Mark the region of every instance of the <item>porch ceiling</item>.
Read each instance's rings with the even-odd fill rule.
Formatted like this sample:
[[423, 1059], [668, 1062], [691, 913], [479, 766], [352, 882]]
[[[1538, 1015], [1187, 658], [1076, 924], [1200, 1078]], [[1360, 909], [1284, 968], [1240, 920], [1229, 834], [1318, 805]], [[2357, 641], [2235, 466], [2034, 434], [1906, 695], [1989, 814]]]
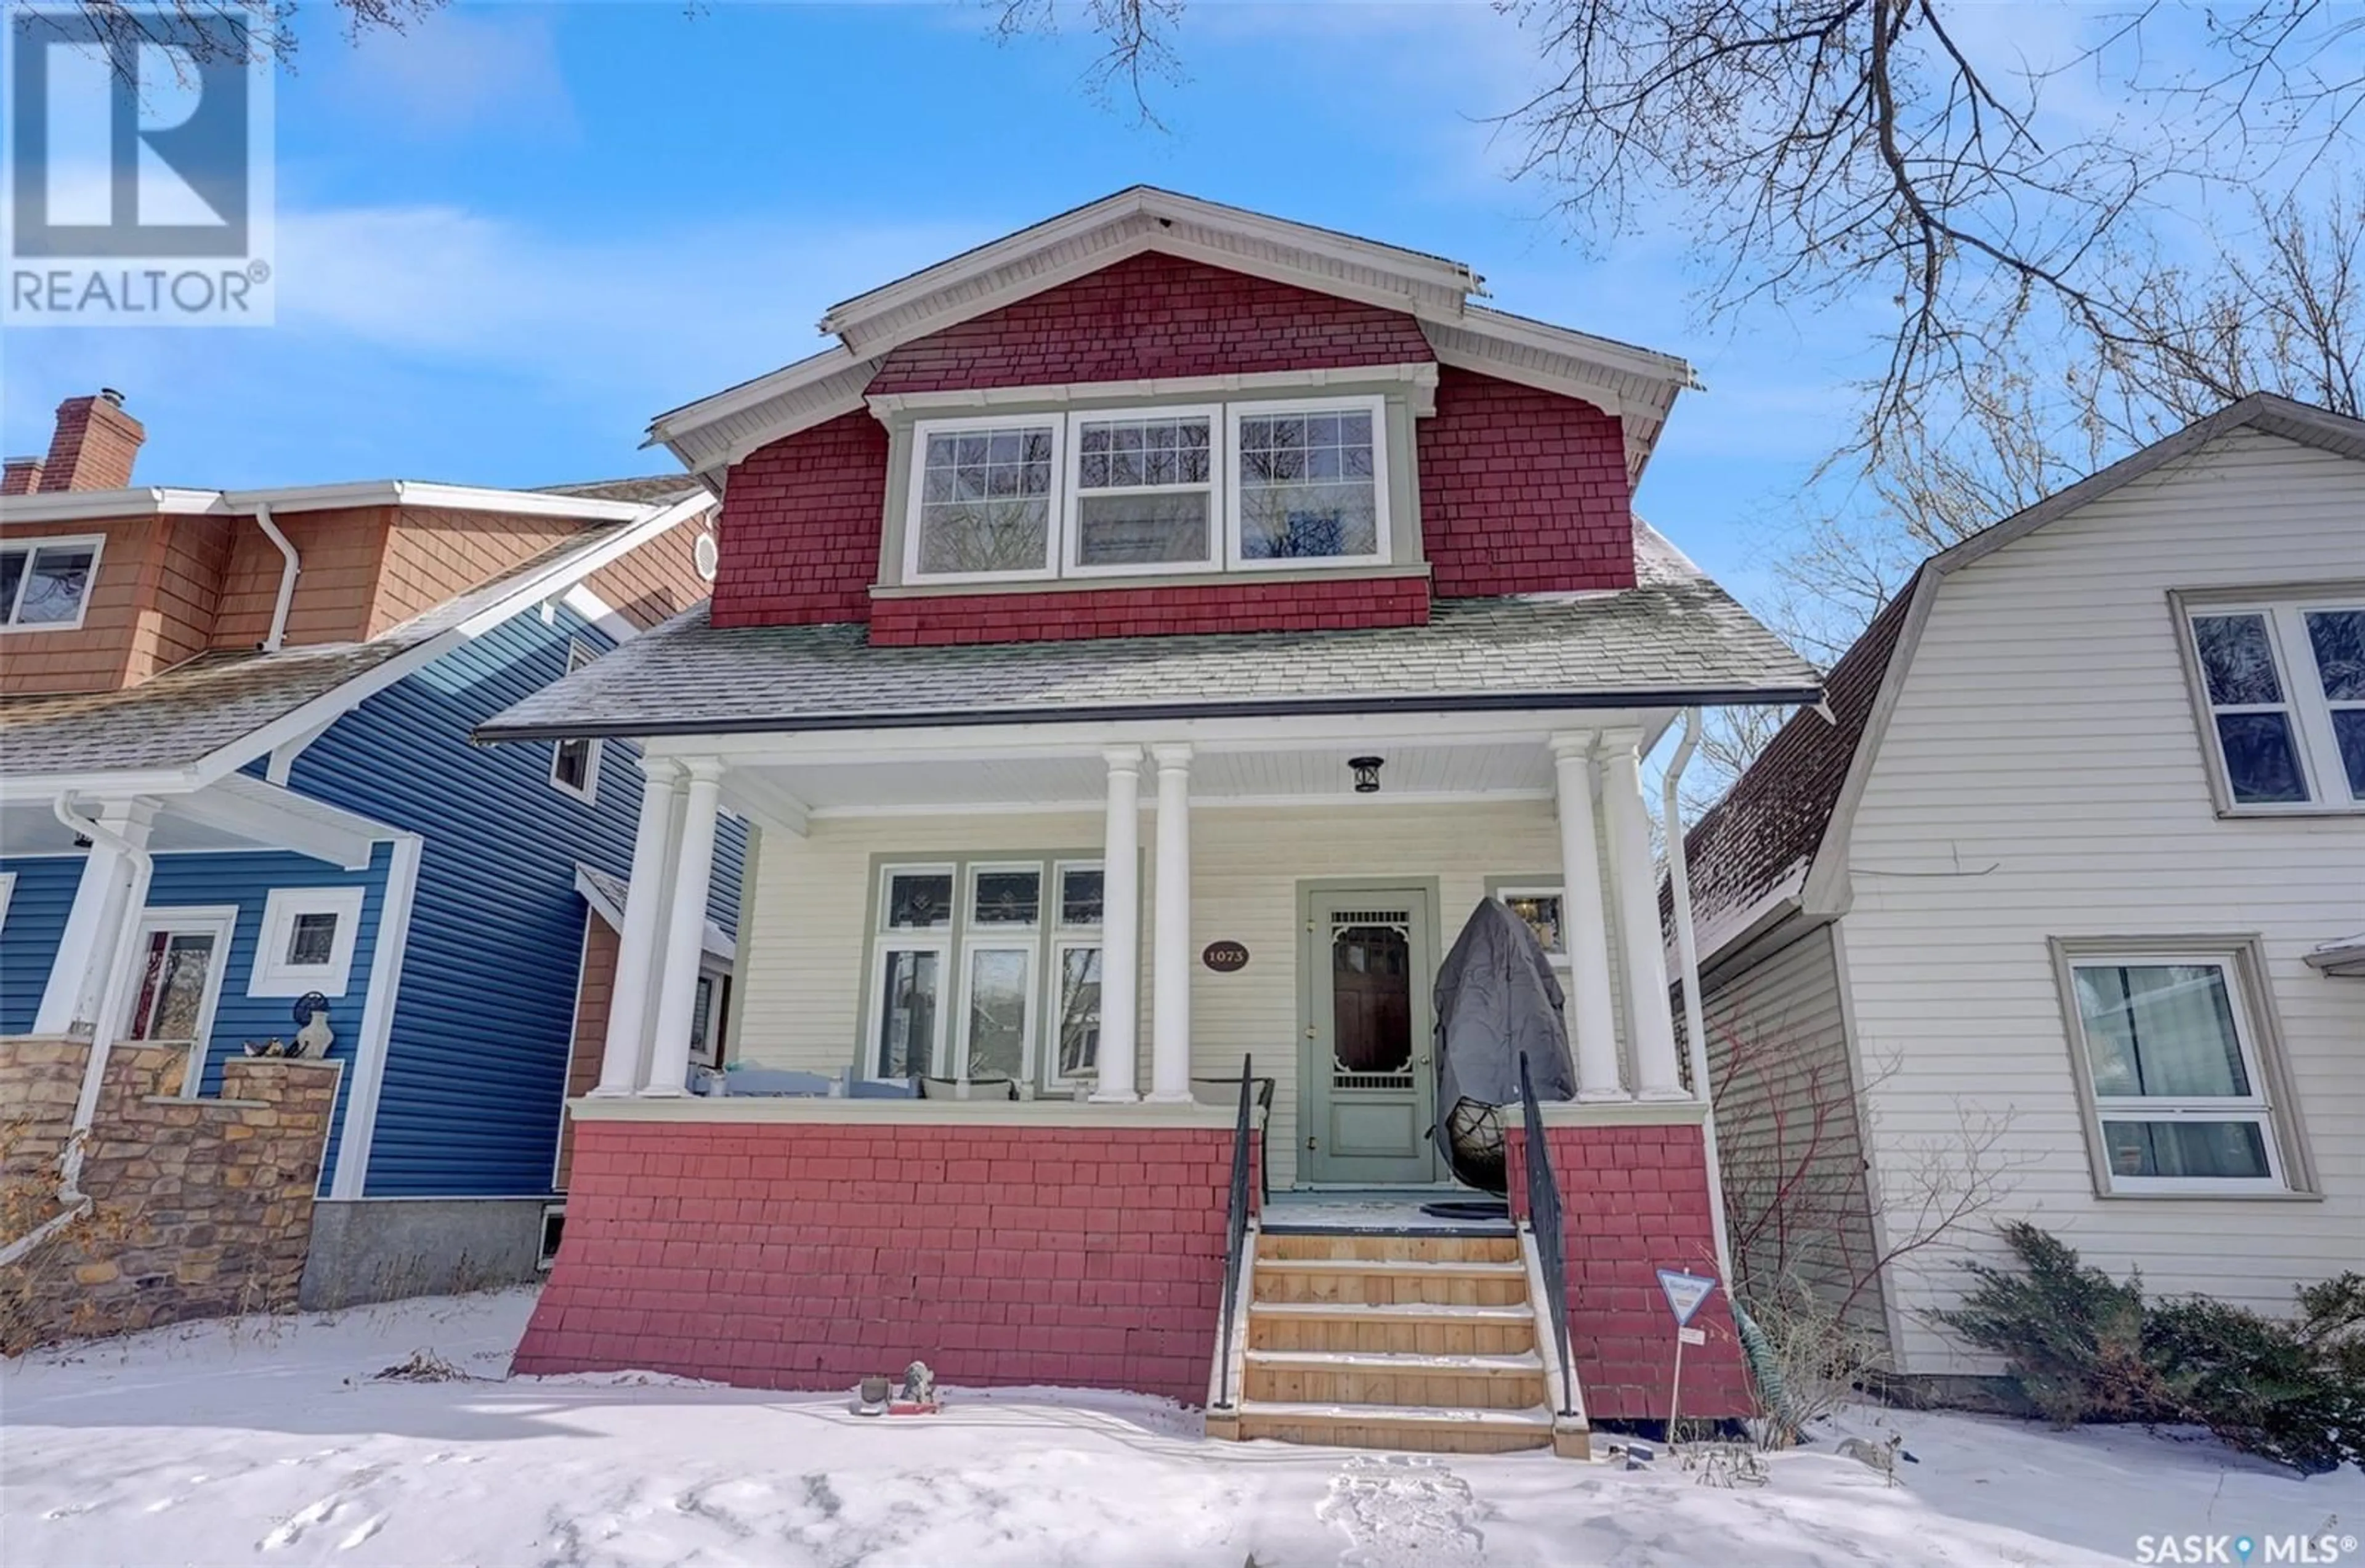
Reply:
[[[1492, 794], [1542, 797], [1553, 785], [1551, 756], [1539, 742], [1505, 740], [1460, 745], [1395, 745], [1376, 738], [1353, 744], [1288, 749], [1200, 749], [1192, 763], [1191, 793], [1194, 802], [1319, 800], [1367, 801]], [[882, 812], [955, 811], [986, 806], [1101, 810], [1105, 798], [1107, 769], [1096, 750], [1070, 755], [1021, 757], [738, 765], [817, 813], [848, 815]], [[1369, 754], [1384, 757], [1379, 794], [1357, 797], [1349, 759]]]

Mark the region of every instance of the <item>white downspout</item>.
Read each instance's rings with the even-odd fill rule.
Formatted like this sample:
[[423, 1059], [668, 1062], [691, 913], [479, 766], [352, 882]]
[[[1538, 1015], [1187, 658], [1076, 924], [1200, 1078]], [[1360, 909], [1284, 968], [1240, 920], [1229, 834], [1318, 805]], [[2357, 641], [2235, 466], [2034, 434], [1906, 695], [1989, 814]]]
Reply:
[[95, 1207], [94, 1200], [78, 1187], [88, 1136], [94, 1125], [113, 1035], [113, 1018], [121, 996], [120, 984], [133, 950], [152, 873], [152, 857], [147, 850], [97, 820], [75, 812], [70, 794], [61, 794], [52, 802], [53, 816], [72, 832], [111, 847], [130, 861], [132, 876], [94, 1029], [90, 1054], [60, 1165], [59, 1214], [0, 1249], [0, 1267], [14, 1263]]
[[283, 644], [300, 565], [297, 552], [275, 521], [267, 502], [256, 501], [253, 505], [252, 516], [266, 537], [283, 555], [284, 562], [269, 633], [261, 645], [263, 653], [277, 652]]
[[1717, 1134], [1713, 1110], [1687, 857], [1679, 800], [1681, 776], [1698, 745], [1701, 730], [1700, 711], [1697, 707], [1686, 710], [1684, 732], [1679, 745], [1663, 777], [1663, 817], [1688, 1058], [1695, 1094], [1709, 1106], [1703, 1122], [1709, 1205], [1720, 1277], [1730, 1285], [1732, 1271]]

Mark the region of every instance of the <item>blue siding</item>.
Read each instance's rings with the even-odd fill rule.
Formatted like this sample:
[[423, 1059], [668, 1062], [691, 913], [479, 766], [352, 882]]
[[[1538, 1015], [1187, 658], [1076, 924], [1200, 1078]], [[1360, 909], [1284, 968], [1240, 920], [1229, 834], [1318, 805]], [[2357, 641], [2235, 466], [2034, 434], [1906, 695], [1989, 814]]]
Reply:
[[0, 1034], [22, 1034], [32, 1028], [87, 857], [78, 855], [0, 858], [0, 872], [13, 873], [17, 879], [0, 930]]
[[[288, 781], [297, 790], [420, 834], [423, 855], [365, 1185], [368, 1196], [527, 1195], [548, 1193], [571, 1035], [585, 909], [573, 883], [577, 861], [628, 876], [640, 792], [635, 756], [621, 743], [604, 742], [594, 803], [588, 804], [551, 786], [549, 744], [476, 746], [469, 730], [563, 675], [570, 637], [604, 649], [609, 639], [565, 610], [552, 626], [530, 611], [368, 700], [299, 756]], [[745, 834], [734, 823], [720, 853], [713, 906], [726, 931], [735, 923], [737, 881]]]
[[392, 846], [380, 844], [367, 870], [353, 871], [289, 852], [158, 855], [146, 906], [151, 915], [174, 906], [237, 905], [239, 912], [210, 1036], [202, 1093], [219, 1094], [224, 1062], [243, 1053], [245, 1043], [288, 1038], [296, 1031], [292, 997], [247, 995], [269, 891], [276, 888], [363, 887], [365, 890], [347, 991], [329, 1002], [334, 1036], [329, 1057], [345, 1063], [320, 1190], [331, 1180], [342, 1132], [344, 1101], [351, 1089], [352, 1065], [372, 977], [371, 970]]

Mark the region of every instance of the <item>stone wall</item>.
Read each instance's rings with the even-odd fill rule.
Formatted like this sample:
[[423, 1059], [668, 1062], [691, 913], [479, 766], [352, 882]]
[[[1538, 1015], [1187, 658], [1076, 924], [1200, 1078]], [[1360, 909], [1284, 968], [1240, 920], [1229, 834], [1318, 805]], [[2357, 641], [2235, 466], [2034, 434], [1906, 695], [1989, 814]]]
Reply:
[[[80, 1178], [93, 1210], [0, 1271], [0, 1349], [249, 1310], [293, 1308], [309, 1239], [314, 1194], [341, 1069], [338, 1063], [237, 1058], [226, 1063], [221, 1098], [180, 1098], [187, 1055], [183, 1047], [121, 1044], [112, 1047]], [[0, 1238], [15, 1240], [56, 1215], [59, 1168], [91, 1047], [86, 1040], [0, 1036]]]

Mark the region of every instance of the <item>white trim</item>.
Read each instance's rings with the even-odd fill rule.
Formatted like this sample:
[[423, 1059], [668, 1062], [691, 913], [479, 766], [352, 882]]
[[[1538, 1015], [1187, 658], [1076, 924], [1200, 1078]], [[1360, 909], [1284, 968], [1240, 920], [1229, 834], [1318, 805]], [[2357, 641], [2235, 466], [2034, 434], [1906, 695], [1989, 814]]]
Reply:
[[239, 490], [141, 487], [100, 491], [53, 492], [0, 499], [0, 521], [62, 521], [172, 515], [249, 515], [259, 503], [279, 512], [387, 506], [407, 506], [600, 521], [628, 521], [647, 510], [646, 504], [537, 491], [524, 491], [397, 479], [382, 479], [322, 485]]
[[1043, 1023], [1041, 1029], [1041, 1081], [1048, 1092], [1070, 1092], [1097, 1085], [1097, 1039], [1094, 1061], [1071, 1079], [1060, 1073], [1060, 1026], [1065, 1015], [1061, 1007], [1066, 954], [1084, 950], [1099, 955], [1103, 967], [1102, 1015], [1104, 1022], [1108, 959], [1102, 928], [1054, 927], [1048, 940], [1048, 962], [1044, 978]]
[[1002, 405], [1042, 406], [1149, 404], [1176, 399], [1194, 401], [1211, 395], [1219, 403], [1227, 394], [1306, 391], [1315, 395], [1330, 386], [1400, 383], [1412, 389], [1411, 402], [1417, 417], [1432, 415], [1439, 377], [1438, 361], [1418, 361], [1393, 364], [1182, 376], [962, 388], [869, 395], [863, 399], [874, 417], [888, 424], [896, 414], [992, 408]]
[[[588, 875], [585, 867], [578, 862], [574, 883], [577, 892], [583, 897], [592, 912], [621, 935], [624, 921], [624, 911], [607, 899]], [[735, 962], [736, 946], [733, 938], [710, 918], [705, 922], [704, 952], [728, 964]]]
[[[2310, 612], [2365, 613], [2365, 590], [2351, 585], [2328, 585], [2316, 591], [2215, 597], [2207, 589], [2182, 590], [2174, 596], [2191, 690], [2199, 710], [2202, 747], [2221, 813], [2229, 816], [2285, 816], [2354, 812], [2365, 801], [2351, 790], [2333, 717], [2335, 711], [2364, 708], [2357, 700], [2331, 698], [2305, 621]], [[2215, 721], [2220, 714], [2283, 716], [2306, 799], [2293, 801], [2243, 801], [2236, 800]], [[2275, 703], [2215, 703], [2209, 691], [2195, 624], [2199, 619], [2247, 618], [2261, 622], [2282, 700]]]
[[350, 870], [366, 869], [376, 845], [394, 832], [388, 825], [245, 775], [232, 773], [195, 792], [170, 797], [163, 804], [171, 815], [214, 828], [257, 844], [277, 847]]
[[970, 1064], [975, 1048], [971, 1035], [978, 957], [987, 953], [1019, 955], [1026, 968], [1019, 988], [1022, 1005], [1020, 1034], [1021, 1065], [1013, 1077], [1023, 1093], [1037, 1081], [1039, 964], [1044, 939], [1041, 924], [1023, 927], [1013, 925], [979, 928], [973, 921], [961, 944], [958, 1021], [949, 1036], [949, 1057], [933, 1076], [951, 1079], [965, 1085], [970, 1081]]
[[[1211, 572], [1223, 570], [1225, 477], [1227, 466], [1223, 451], [1224, 408], [1222, 403], [1137, 405], [1074, 410], [1068, 415], [1066, 465], [1061, 473], [1059, 570], [1063, 578], [1093, 578], [1175, 575], [1197, 570]], [[1086, 494], [1081, 482], [1082, 427], [1087, 423], [1134, 424], [1171, 421], [1179, 424], [1197, 420], [1206, 422], [1208, 477], [1199, 484], [1104, 486], [1089, 492], [1094, 497], [1158, 496], [1197, 493], [1206, 501], [1205, 548], [1199, 557], [1190, 560], [1089, 566], [1082, 563], [1082, 505]]]
[[129, 520], [163, 515], [201, 515], [220, 510], [220, 493], [210, 490], [150, 487], [99, 491], [51, 492], [0, 498], [0, 522], [65, 522], [119, 519]]
[[[1550, 789], [1520, 788], [1493, 790], [1474, 790], [1382, 792], [1378, 795], [1321, 794], [1194, 795], [1194, 810], [1321, 808], [1329, 811], [1344, 810], [1373, 811], [1394, 806], [1549, 801], [1555, 797]], [[811, 808], [811, 821], [998, 815], [1082, 815], [1100, 813], [1105, 807], [1103, 799], [857, 804]]]
[[[577, 980], [571, 991], [572, 1002], [568, 1017], [567, 1049], [561, 1082], [570, 1099], [574, 1063], [577, 1053], [583, 1002], [583, 988], [588, 964], [590, 938], [593, 922], [603, 918], [604, 901], [598, 900], [587, 888], [587, 880], [578, 866], [576, 887], [586, 897], [586, 909], [578, 945]], [[555, 1131], [551, 1155], [549, 1190], [555, 1193], [566, 1191], [559, 1184], [559, 1166], [566, 1140], [567, 1114], [563, 1108]], [[621, 929], [621, 921], [610, 920], [611, 928]]]
[[[1226, 405], [1224, 453], [1224, 568], [1228, 571], [1342, 569], [1390, 565], [1392, 523], [1387, 458], [1388, 434], [1384, 397], [1371, 395], [1232, 402]], [[1242, 553], [1241, 530], [1244, 520], [1239, 431], [1242, 420], [1337, 412], [1363, 412], [1371, 420], [1375, 550], [1372, 553], [1323, 557], [1288, 556], [1250, 558]]]
[[1488, 896], [1508, 904], [1511, 900], [1524, 898], [1551, 898], [1559, 905], [1558, 932], [1561, 946], [1556, 950], [1545, 948], [1546, 960], [1551, 967], [1564, 970], [1571, 968], [1571, 956], [1568, 949], [1568, 912], [1566, 893], [1560, 883], [1518, 882], [1493, 888]]
[[[0, 553], [25, 552], [26, 563], [15, 592], [6, 605], [0, 605], [0, 634], [14, 634], [76, 632], [83, 627], [97, 579], [106, 537], [102, 534], [0, 538]], [[72, 621], [18, 623], [15, 617], [32, 578], [35, 557], [42, 549], [74, 549], [87, 546], [92, 555]]]
[[6, 916], [17, 876], [16, 872], [0, 872], [0, 932], [5, 932]]
[[568, 1110], [579, 1119], [680, 1123], [867, 1123], [874, 1125], [1069, 1126], [1082, 1128], [1232, 1128], [1237, 1108], [1189, 1101], [1117, 1104], [1077, 1100], [921, 1099], [735, 1095], [719, 1096], [580, 1098], [568, 1102]]
[[[922, 420], [914, 424], [912, 437], [904, 509], [902, 577], [906, 583], [955, 584], [1019, 581], [1059, 576], [1060, 554], [1061, 498], [1067, 419], [1058, 413], [1012, 414]], [[927, 453], [931, 438], [942, 434], [996, 430], [1030, 431], [1039, 429], [1050, 434], [1049, 474], [1045, 496], [1044, 554], [1041, 566], [971, 572], [925, 572], [920, 565], [924, 532], [921, 518]]]
[[366, 998], [353, 1055], [353, 1066], [334, 1174], [327, 1197], [339, 1200], [360, 1199], [364, 1191], [403, 962], [415, 900], [423, 843], [420, 835], [405, 834], [395, 838], [383, 892]]
[[641, 629], [607, 602], [585, 583], [578, 581], [567, 588], [558, 602], [606, 635], [618, 646], [630, 642], [641, 635]]
[[[251, 997], [298, 997], [316, 991], [329, 998], [343, 997], [350, 991], [352, 962], [367, 891], [363, 886], [274, 888], [269, 890], [245, 993]], [[321, 966], [298, 966], [285, 958], [298, 916], [326, 913], [335, 918], [331, 958]]]
[[298, 735], [283, 742], [269, 752], [264, 777], [267, 783], [280, 787], [287, 786], [295, 762], [303, 752], [332, 728], [340, 714]]
[[[606, 743], [600, 737], [575, 737], [551, 742], [551, 757], [546, 780], [554, 789], [586, 805], [595, 805], [601, 756]], [[600, 653], [579, 638], [569, 637], [562, 679], [590, 665]], [[561, 763], [570, 747], [583, 747], [583, 777], [579, 787], [561, 778]]]
[[209, 965], [182, 1089], [182, 1098], [196, 1098], [199, 1093], [210, 1051], [213, 1026], [232, 950], [240, 908], [234, 905], [148, 906], [140, 911], [134, 925], [128, 967], [118, 983], [117, 1024], [109, 1033], [113, 1042], [133, 1044], [176, 1044], [131, 1033], [139, 1003], [149, 939], [158, 934], [206, 934], [215, 938], [214, 961]]

